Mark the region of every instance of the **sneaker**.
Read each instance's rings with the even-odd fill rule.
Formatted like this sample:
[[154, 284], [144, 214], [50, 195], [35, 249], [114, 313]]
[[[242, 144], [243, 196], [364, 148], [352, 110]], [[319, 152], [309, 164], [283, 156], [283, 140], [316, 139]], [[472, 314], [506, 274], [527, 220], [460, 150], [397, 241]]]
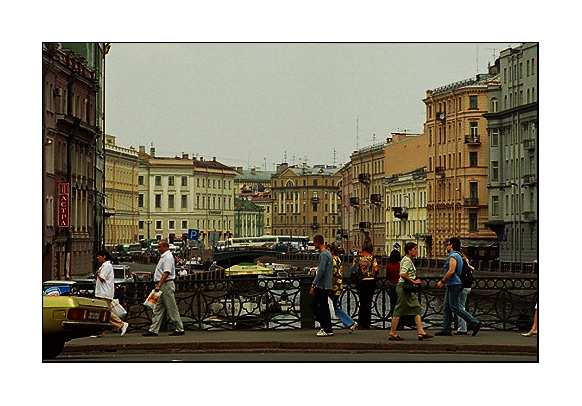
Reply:
[[120, 336], [124, 336], [126, 332], [129, 325], [127, 322], [124, 322], [124, 323], [120, 330], [121, 332]]
[[149, 331], [145, 333], [140, 334], [143, 336], [146, 337], [156, 337], [159, 335], [156, 333], [154, 333], [150, 331]]
[[467, 332], [465, 331], [458, 331], [454, 334], [457, 335], [467, 335]]
[[104, 337], [105, 333], [106, 332], [102, 332], [102, 333], [96, 335], [92, 335], [89, 337], [94, 338], [100, 338]]
[[180, 336], [185, 334], [185, 331], [183, 330], [181, 331], [175, 331], [169, 334], [169, 336]]
[[452, 336], [452, 333], [448, 332], [440, 331], [433, 334], [436, 336]]
[[321, 331], [316, 334], [316, 335], [320, 337], [332, 336], [335, 334], [332, 332], [328, 333], [322, 330]]
[[356, 323], [355, 321], [349, 328], [349, 334], [353, 333], [356, 329], [358, 325], [357, 321]]

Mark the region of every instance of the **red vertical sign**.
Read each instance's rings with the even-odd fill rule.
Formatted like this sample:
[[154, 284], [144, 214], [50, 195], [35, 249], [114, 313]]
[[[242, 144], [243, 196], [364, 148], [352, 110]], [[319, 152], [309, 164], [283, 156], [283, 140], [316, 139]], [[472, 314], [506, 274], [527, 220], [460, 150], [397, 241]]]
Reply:
[[60, 182], [59, 185], [58, 222], [58, 227], [69, 227], [69, 182]]

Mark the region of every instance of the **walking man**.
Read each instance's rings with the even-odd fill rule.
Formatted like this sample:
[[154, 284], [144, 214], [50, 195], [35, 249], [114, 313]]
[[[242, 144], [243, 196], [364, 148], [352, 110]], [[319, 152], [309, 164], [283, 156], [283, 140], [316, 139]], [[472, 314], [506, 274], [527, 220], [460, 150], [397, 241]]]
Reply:
[[316, 335], [320, 337], [333, 336], [331, 317], [328, 302], [328, 298], [332, 288], [333, 274], [333, 259], [331, 253], [325, 249], [324, 240], [323, 235], [316, 235], [313, 239], [314, 247], [320, 251], [320, 257], [317, 271], [310, 290], [310, 294], [312, 297], [311, 307], [316, 319], [320, 324], [322, 328]]
[[463, 288], [460, 278], [463, 264], [462, 258], [460, 253], [461, 247], [460, 239], [456, 237], [452, 237], [446, 240], [447, 251], [449, 254], [445, 263], [445, 274], [442, 280], [438, 282], [437, 287], [442, 289], [443, 285], [446, 289], [443, 307], [443, 324], [442, 331], [435, 333], [436, 336], [452, 336], [451, 327], [452, 317], [453, 311], [467, 323], [468, 328], [473, 331], [472, 335], [475, 336], [483, 324], [460, 306], [460, 298]]
[[161, 290], [162, 294], [158, 303], [153, 310], [152, 324], [148, 332], [141, 334], [146, 337], [157, 336], [166, 311], [176, 330], [168, 335], [175, 336], [184, 335], [183, 325], [181, 320], [174, 296], [175, 286], [174, 280], [176, 275], [175, 268], [175, 261], [168, 244], [166, 240], [160, 240], [158, 244], [158, 249], [161, 255], [160, 259], [156, 267], [154, 275], [154, 281], [158, 282], [155, 288], [156, 293]]

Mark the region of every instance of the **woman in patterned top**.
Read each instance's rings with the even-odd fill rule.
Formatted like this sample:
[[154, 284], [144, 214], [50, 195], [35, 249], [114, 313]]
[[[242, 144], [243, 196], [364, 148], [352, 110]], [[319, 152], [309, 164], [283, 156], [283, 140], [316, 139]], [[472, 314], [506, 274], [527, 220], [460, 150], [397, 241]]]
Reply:
[[330, 297], [333, 303], [335, 315], [341, 320], [345, 327], [349, 327], [349, 332], [350, 334], [354, 332], [358, 324], [350, 317], [346, 311], [341, 308], [339, 300], [343, 290], [342, 275], [342, 262], [338, 255], [338, 247], [332, 243], [333, 244], [326, 246], [332, 255], [333, 261], [333, 275], [332, 290], [330, 294]]
[[389, 341], [403, 341], [403, 338], [396, 334], [397, 325], [401, 316], [406, 315], [413, 315], [417, 329], [418, 340], [433, 338], [433, 336], [426, 333], [422, 327], [420, 314], [421, 310], [417, 295], [411, 292], [407, 292], [403, 290], [404, 282], [407, 281], [414, 283], [420, 283], [420, 279], [417, 279], [416, 270], [412, 258], [417, 255], [417, 243], [410, 242], [405, 245], [405, 257], [402, 258], [400, 268], [400, 278], [396, 289], [398, 297], [396, 307], [394, 311], [389, 336]]
[[371, 313], [373, 300], [373, 296], [375, 292], [376, 284], [375, 278], [379, 272], [379, 267], [373, 255], [373, 246], [370, 240], [366, 239], [358, 256], [356, 257], [355, 262], [358, 262], [362, 273], [362, 279], [356, 286], [359, 299], [359, 307], [358, 322], [361, 329], [369, 330], [371, 326]]

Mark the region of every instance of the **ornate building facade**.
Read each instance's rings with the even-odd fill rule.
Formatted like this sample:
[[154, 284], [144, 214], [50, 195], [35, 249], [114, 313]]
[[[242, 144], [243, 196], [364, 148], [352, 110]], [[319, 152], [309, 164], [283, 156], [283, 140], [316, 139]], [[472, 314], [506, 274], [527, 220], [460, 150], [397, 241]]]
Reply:
[[306, 165], [290, 167], [286, 164], [280, 164], [277, 172], [272, 178], [271, 187], [273, 203], [272, 226], [272, 235], [308, 236], [310, 240], [317, 234], [323, 235], [326, 242], [336, 242], [338, 233], [341, 228], [341, 202], [338, 197], [339, 185], [341, 178], [336, 167], [317, 165], [310, 168]]
[[95, 254], [101, 243], [99, 203], [102, 196], [102, 151], [102, 107], [101, 100], [102, 66], [106, 52], [103, 44], [90, 43], [87, 48], [94, 51], [92, 59], [81, 55], [58, 43], [44, 43], [42, 49], [42, 140], [43, 196], [42, 215], [43, 267], [42, 274], [43, 280], [54, 279], [69, 279], [88, 276], [92, 273], [95, 263]]
[[210, 161], [203, 158], [189, 158], [188, 154], [184, 154], [180, 157], [157, 157], [153, 146], [147, 155], [144, 146], [139, 146], [138, 203], [139, 218], [138, 223], [138, 239], [171, 239], [186, 236], [189, 229], [198, 229], [202, 240], [212, 235], [214, 240], [232, 235], [234, 227], [234, 200], [235, 196], [234, 179], [236, 173], [234, 169], [219, 162], [214, 158]]
[[526, 43], [516, 48], [510, 48], [502, 51], [499, 60], [500, 75], [499, 80], [489, 85], [489, 113], [485, 116], [488, 121], [489, 173], [489, 221], [485, 224], [498, 235], [500, 242], [499, 260], [511, 262], [525, 262], [537, 260], [538, 256], [538, 157], [539, 153], [538, 124], [538, 86], [539, 82], [538, 69], [538, 43]]
[[492, 259], [496, 257], [497, 241], [495, 234], [483, 226], [488, 218], [488, 139], [486, 135], [487, 123], [483, 115], [487, 113], [488, 99], [488, 84], [496, 78], [491, 74], [480, 74], [475, 78], [458, 82], [428, 91], [423, 101], [426, 107], [426, 120], [424, 128], [428, 143], [427, 182], [427, 210], [428, 256], [434, 258], [443, 257], [447, 254], [444, 242], [447, 237], [456, 236], [461, 237], [462, 247], [471, 259]]
[[138, 152], [132, 148], [124, 148], [116, 145], [114, 136], [106, 135], [105, 148], [105, 211], [106, 215], [105, 228], [105, 246], [113, 246], [117, 244], [128, 244], [138, 242]]

